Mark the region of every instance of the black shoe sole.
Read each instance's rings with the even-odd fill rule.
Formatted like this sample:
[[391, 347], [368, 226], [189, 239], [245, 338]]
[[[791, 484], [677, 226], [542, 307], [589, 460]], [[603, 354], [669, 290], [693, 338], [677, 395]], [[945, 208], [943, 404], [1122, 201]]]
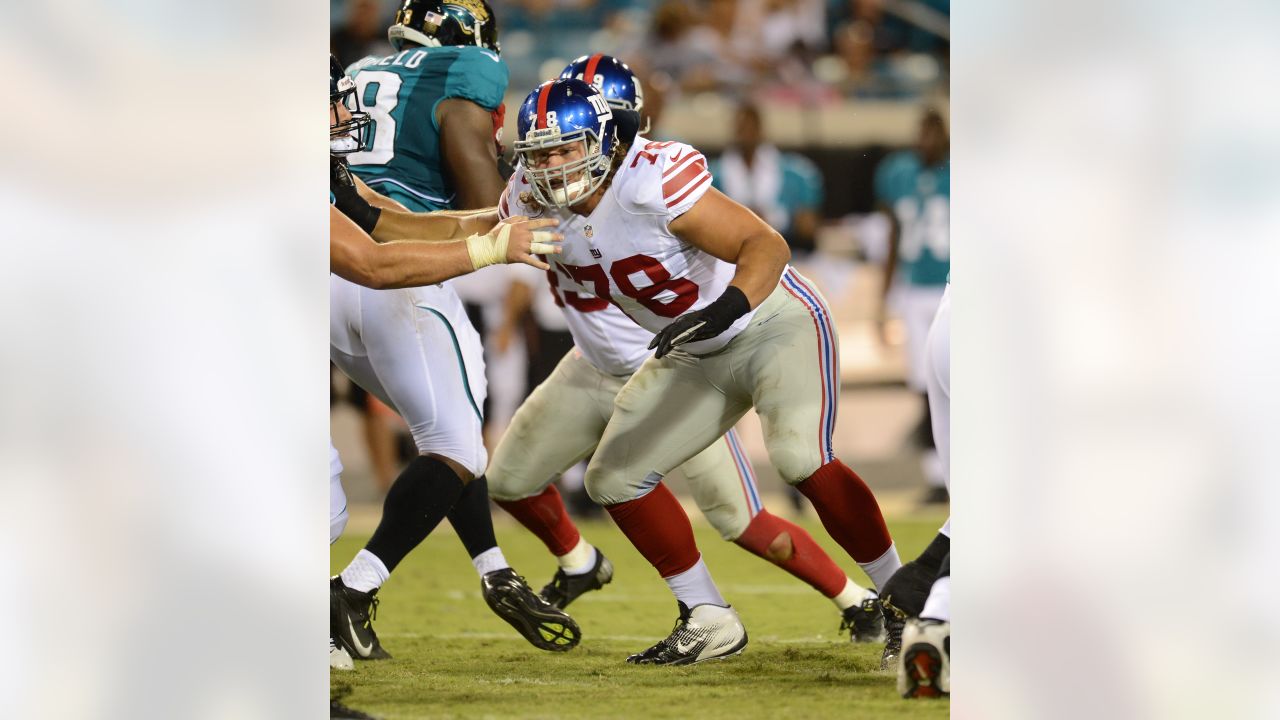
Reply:
[[499, 601], [491, 602], [486, 598], [487, 603], [494, 613], [514, 628], [531, 644], [539, 649], [551, 652], [565, 652], [577, 646], [581, 638], [580, 628], [568, 615], [554, 615], [536, 612]]
[[903, 668], [908, 680], [908, 689], [903, 698], [940, 698], [950, 695], [937, 687], [942, 667], [942, 659], [936, 648], [928, 643], [917, 643], [908, 648], [902, 657]]

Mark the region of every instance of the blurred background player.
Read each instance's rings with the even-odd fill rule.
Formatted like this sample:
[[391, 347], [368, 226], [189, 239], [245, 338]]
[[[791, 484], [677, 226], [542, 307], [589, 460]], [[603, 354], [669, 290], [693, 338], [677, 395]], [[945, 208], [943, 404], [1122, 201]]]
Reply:
[[780, 151], [776, 146], [766, 141], [759, 106], [747, 101], [738, 106], [734, 116], [733, 141], [719, 158], [709, 165], [713, 178], [713, 185], [727, 196], [752, 210], [783, 236], [792, 250], [792, 258], [799, 262], [814, 252], [823, 196], [822, 176], [812, 162], [800, 154]]
[[[548, 378], [524, 402], [495, 451], [487, 473], [493, 498], [543, 541], [561, 566], [540, 594], [562, 609], [586, 592], [601, 588], [612, 579], [612, 563], [585, 539], [573, 522], [551, 480], [593, 453], [611, 415], [617, 393], [648, 356], [652, 333], [637, 325], [610, 302], [561, 287], [561, 268], [548, 271], [554, 304], [561, 308], [573, 343]], [[855, 585], [801, 527], [768, 512], [762, 504], [754, 472], [733, 430], [681, 466], [700, 510], [722, 537], [783, 568], [833, 601], [842, 614], [841, 629], [849, 632], [851, 641], [880, 641], [884, 624], [875, 593]], [[630, 146], [643, 113], [643, 96], [629, 67], [609, 55], [595, 54], [576, 59], [561, 73], [560, 78], [589, 78], [627, 128], [621, 142]], [[498, 207], [503, 215], [511, 208], [506, 194]], [[539, 428], [556, 426], [555, 434], [540, 433]]]
[[[545, 650], [566, 650], [577, 642], [577, 627], [565, 614], [546, 604], [509, 566], [494, 537], [486, 488], [481, 477], [487, 458], [481, 432], [481, 407], [486, 389], [481, 343], [455, 293], [445, 284], [391, 293], [374, 292], [333, 276], [331, 280], [331, 359], [350, 379], [393, 408], [407, 421], [419, 453], [392, 484], [384, 502], [382, 519], [368, 544], [331, 583], [331, 601], [341, 639], [357, 658], [387, 657], [371, 625], [377, 602], [376, 593], [402, 559], [430, 533], [446, 513], [462, 539], [481, 578], [482, 595], [491, 609], [534, 645]], [[367, 58], [355, 66], [367, 66], [353, 80], [372, 122], [370, 147], [349, 155], [363, 197], [379, 207], [444, 210], [450, 197], [466, 195], [472, 207], [483, 206], [486, 178], [469, 179], [484, 170], [496, 178], [493, 112], [463, 97], [500, 101], [506, 69], [492, 48], [497, 48], [495, 21], [482, 4], [447, 5], [409, 1], [389, 33], [394, 44], [406, 43], [398, 53], [383, 59]], [[442, 149], [445, 138], [474, 153], [464, 158]], [[466, 46], [423, 48], [426, 43], [470, 43]]]
[[[950, 561], [949, 544], [950, 522], [949, 518], [938, 536], [947, 538], [947, 551], [931, 583], [926, 577], [915, 574], [904, 574], [902, 581], [916, 580], [916, 588], [907, 588], [900, 594], [904, 599], [914, 601], [921, 587], [928, 587], [928, 594], [922, 605], [894, 608], [899, 612], [910, 615], [902, 634], [902, 656], [898, 674], [898, 691], [905, 697], [939, 697], [949, 695], [950, 583]], [[931, 405], [934, 428], [948, 489], [950, 473], [950, 378], [951, 288], [949, 282], [928, 336], [927, 363], [928, 398]], [[896, 573], [890, 584], [899, 579]]]
[[655, 335], [649, 347], [656, 350], [619, 392], [613, 413], [586, 474], [587, 489], [664, 579], [679, 602], [679, 621], [670, 636], [627, 661], [644, 664], [687, 664], [741, 652], [748, 641], [744, 627], [718, 591], [698, 551], [688, 518], [661, 478], [724, 435], [754, 405], [762, 420], [766, 444], [774, 467], [812, 501], [826, 529], [880, 586], [900, 564], [875, 498], [863, 480], [835, 457], [831, 447], [838, 369], [835, 331], [821, 296], [787, 264], [789, 252], [783, 239], [751, 212], [712, 188], [704, 157], [692, 147], [676, 142], [651, 142], [638, 135], [630, 147], [618, 143], [611, 110], [598, 90], [576, 79], [561, 79], [535, 88], [518, 111], [520, 167], [510, 181], [507, 199], [510, 213], [538, 212], [560, 219], [564, 253], [553, 262], [565, 288], [611, 302]]
[[924, 498], [927, 503], [946, 503], [947, 494], [936, 450], [926, 393], [925, 350], [929, 328], [942, 296], [949, 272], [949, 142], [944, 119], [936, 110], [930, 110], [921, 118], [916, 148], [891, 153], [881, 161], [875, 176], [875, 191], [879, 209], [890, 219], [891, 229], [888, 260], [884, 272], [885, 303], [896, 307], [906, 329], [908, 387], [919, 396], [924, 413], [917, 430], [917, 441], [924, 452], [924, 469], [929, 488]]

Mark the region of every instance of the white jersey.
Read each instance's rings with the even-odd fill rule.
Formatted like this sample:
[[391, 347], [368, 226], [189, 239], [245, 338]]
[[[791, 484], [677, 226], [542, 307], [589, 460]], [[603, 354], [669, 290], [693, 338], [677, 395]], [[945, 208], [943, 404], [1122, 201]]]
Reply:
[[[670, 231], [669, 224], [691, 208], [712, 187], [704, 156], [691, 146], [676, 142], [652, 142], [638, 136], [596, 209], [587, 217], [579, 216], [566, 209], [532, 208], [521, 201], [521, 194], [530, 190], [521, 168], [513, 174], [500, 202], [500, 214], [558, 218], [556, 231], [564, 235], [562, 254], [548, 258], [560, 294], [574, 293], [587, 305], [603, 307], [609, 302], [650, 334], [643, 346], [676, 317], [706, 307], [723, 293], [735, 274], [735, 267], [681, 240]], [[568, 313], [570, 326], [581, 351], [600, 369], [615, 375], [612, 368], [638, 365], [629, 340], [624, 353], [619, 346], [611, 349], [615, 359], [600, 362], [589, 352], [614, 326], [611, 320], [594, 323], [599, 312]], [[718, 337], [682, 345], [680, 350], [700, 355], [720, 349], [749, 324], [754, 313], [749, 311]]]

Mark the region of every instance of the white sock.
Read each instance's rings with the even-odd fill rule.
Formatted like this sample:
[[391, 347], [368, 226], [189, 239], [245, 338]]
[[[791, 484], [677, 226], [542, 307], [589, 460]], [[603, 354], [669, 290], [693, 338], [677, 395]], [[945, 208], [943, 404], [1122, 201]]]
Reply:
[[678, 600], [682, 602], [691, 609], [699, 605], [707, 603], [723, 607], [729, 606], [719, 592], [702, 558], [700, 556], [698, 562], [688, 570], [676, 575], [664, 579]]
[[837, 606], [842, 611], [850, 607], [858, 606], [869, 597], [873, 597], [877, 594], [874, 591], [864, 588], [856, 584], [850, 579], [846, 578], [846, 583], [844, 589], [836, 596], [832, 600]]
[[368, 592], [381, 586], [389, 577], [389, 572], [381, 560], [365, 549], [361, 549], [347, 567], [341, 573], [342, 582], [348, 587], [359, 592]]
[[921, 613], [921, 617], [949, 622], [950, 618], [950, 576], [948, 575], [936, 580], [932, 588]]
[[482, 577], [487, 574], [495, 571], [505, 569], [510, 567], [503, 553], [499, 547], [495, 546], [472, 558], [472, 562], [477, 571]]
[[881, 589], [890, 578], [902, 565], [895, 544], [891, 544], [890, 548], [876, 560], [868, 563], [858, 563], [870, 578], [877, 589]]
[[568, 575], [582, 575], [592, 571], [596, 561], [596, 549], [580, 537], [576, 546], [565, 555], [557, 556], [557, 561], [561, 569]]

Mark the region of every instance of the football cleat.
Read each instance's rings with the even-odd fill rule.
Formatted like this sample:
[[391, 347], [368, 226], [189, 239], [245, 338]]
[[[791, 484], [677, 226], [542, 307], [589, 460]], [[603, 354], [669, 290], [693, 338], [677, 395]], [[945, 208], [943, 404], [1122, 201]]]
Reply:
[[881, 670], [889, 670], [895, 667], [901, 654], [903, 639], [903, 630], [907, 618], [886, 603], [882, 605], [884, 612], [885, 638], [885, 646], [882, 653], [881, 664]]
[[949, 623], [930, 619], [912, 618], [906, 625], [902, 639], [903, 646], [902, 661], [898, 671], [897, 688], [903, 698], [937, 698], [949, 696]]
[[345, 649], [337, 646], [332, 636], [330, 639], [330, 668], [340, 670], [354, 670], [354, 665], [351, 656]]
[[540, 592], [541, 597], [554, 607], [563, 609], [586, 592], [601, 589], [613, 579], [613, 564], [596, 548], [596, 560], [591, 570], [583, 574], [568, 575], [563, 569], [558, 569], [551, 582], [544, 586]]
[[392, 656], [383, 649], [372, 626], [372, 620], [376, 618], [378, 601], [376, 588], [369, 592], [360, 592], [345, 586], [339, 575], [331, 578], [331, 636], [338, 641], [339, 646], [347, 650], [354, 659], [388, 659]]
[[570, 650], [580, 642], [580, 630], [576, 622], [569, 616], [532, 591], [523, 578], [510, 567], [484, 574], [481, 580], [482, 593], [487, 604], [498, 616], [511, 625], [527, 640], [536, 647], [543, 650], [558, 652]]
[[884, 614], [878, 597], [873, 594], [858, 605], [844, 609], [840, 628], [842, 632], [847, 630], [850, 634], [850, 641], [856, 643], [866, 643], [881, 642], [885, 640], [885, 627]]
[[674, 665], [689, 665], [708, 660], [726, 658], [742, 653], [748, 642], [748, 635], [737, 613], [730, 607], [723, 607], [711, 604], [701, 604], [691, 610], [683, 603], [678, 601], [680, 615], [671, 634], [663, 640], [643, 651], [629, 656], [626, 662], [633, 664]]

